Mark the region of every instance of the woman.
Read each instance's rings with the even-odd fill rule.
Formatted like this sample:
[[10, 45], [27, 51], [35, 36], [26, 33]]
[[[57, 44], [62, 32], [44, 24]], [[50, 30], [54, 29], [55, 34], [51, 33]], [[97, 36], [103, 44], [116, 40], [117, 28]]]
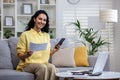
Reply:
[[[22, 33], [20, 37], [19, 41], [17, 45], [17, 54], [20, 59], [21, 59], [19, 65], [18, 63], [17, 69], [18, 71], [22, 71], [29, 72], [35, 74], [35, 79], [38, 80], [55, 80], [55, 74], [56, 70], [54, 66], [55, 65], [53, 65], [49, 63], [48, 62], [50, 55], [53, 55], [59, 48], [59, 46], [58, 46], [52, 50], [50, 50], [50, 37], [48, 33], [49, 31], [49, 18], [47, 13], [43, 10], [38, 10], [31, 18], [31, 19], [28, 24], [26, 28], [25, 32]], [[47, 46], [45, 50], [35, 51], [34, 52], [29, 50], [30, 44], [31, 42], [34, 43], [40, 44], [47, 43]]]

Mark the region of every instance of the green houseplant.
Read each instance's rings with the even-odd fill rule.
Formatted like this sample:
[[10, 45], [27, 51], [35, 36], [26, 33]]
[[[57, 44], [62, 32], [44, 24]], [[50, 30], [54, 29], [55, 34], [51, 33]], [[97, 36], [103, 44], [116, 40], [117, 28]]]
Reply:
[[9, 37], [14, 36], [14, 35], [10, 29], [6, 29], [4, 33], [4, 37], [8, 39]]
[[72, 23], [73, 24], [74, 24], [77, 29], [76, 29], [79, 33], [79, 37], [85, 39], [81, 42], [86, 46], [88, 46], [88, 54], [90, 55], [94, 55], [97, 51], [98, 53], [98, 48], [103, 45], [108, 44], [110, 44], [104, 40], [103, 40], [100, 38], [102, 37], [97, 35], [98, 31], [94, 31], [93, 28], [91, 28], [81, 29], [80, 21], [78, 19], [77, 21]]

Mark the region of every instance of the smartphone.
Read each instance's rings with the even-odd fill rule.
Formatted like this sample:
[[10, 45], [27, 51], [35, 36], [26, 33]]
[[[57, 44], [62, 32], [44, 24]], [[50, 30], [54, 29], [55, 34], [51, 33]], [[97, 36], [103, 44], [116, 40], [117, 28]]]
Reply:
[[62, 45], [63, 41], [64, 43], [65, 38], [61, 38], [61, 39], [55, 46], [56, 49], [58, 45]]

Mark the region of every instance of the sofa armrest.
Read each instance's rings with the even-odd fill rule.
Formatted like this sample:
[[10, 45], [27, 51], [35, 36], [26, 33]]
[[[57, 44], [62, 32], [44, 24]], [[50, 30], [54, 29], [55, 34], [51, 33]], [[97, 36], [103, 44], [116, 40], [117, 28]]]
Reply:
[[[88, 55], [88, 59], [90, 66], [90, 67], [94, 67], [95, 64], [97, 59], [97, 56], [91, 56], [93, 55], [89, 56]], [[109, 67], [109, 56], [105, 66], [104, 71], [109, 71], [110, 70]]]

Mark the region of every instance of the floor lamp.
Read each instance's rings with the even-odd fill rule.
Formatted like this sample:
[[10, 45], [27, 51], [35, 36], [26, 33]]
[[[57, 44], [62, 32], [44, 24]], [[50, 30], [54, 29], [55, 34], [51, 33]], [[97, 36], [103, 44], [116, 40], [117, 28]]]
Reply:
[[[100, 10], [100, 15], [99, 15], [100, 17], [100, 21], [106, 23], [108, 27], [108, 30], [110, 28], [109, 25], [111, 23], [118, 22], [118, 10], [110, 9], [103, 9], [105, 10]], [[110, 29], [108, 32], [108, 40], [110, 43]], [[109, 52], [109, 48], [110, 48], [108, 43], [108, 50]]]

